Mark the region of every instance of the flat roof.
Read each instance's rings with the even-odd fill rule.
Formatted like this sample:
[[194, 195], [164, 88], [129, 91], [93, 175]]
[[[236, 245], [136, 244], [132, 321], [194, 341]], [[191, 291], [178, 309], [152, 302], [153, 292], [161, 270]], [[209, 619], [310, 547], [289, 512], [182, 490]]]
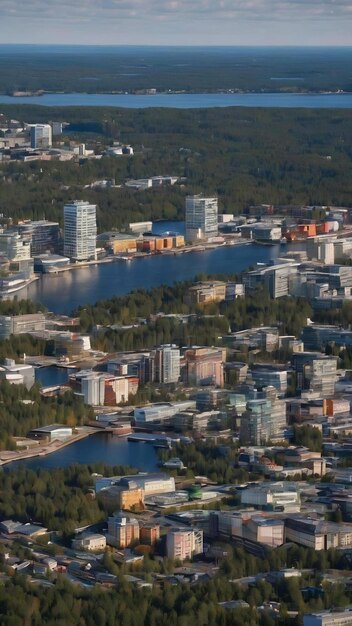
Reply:
[[53, 425], [49, 425], [31, 429], [31, 432], [45, 432], [49, 433], [58, 430], [65, 430], [70, 429], [68, 430], [72, 431], [72, 428], [66, 425], [58, 424], [51, 424]]

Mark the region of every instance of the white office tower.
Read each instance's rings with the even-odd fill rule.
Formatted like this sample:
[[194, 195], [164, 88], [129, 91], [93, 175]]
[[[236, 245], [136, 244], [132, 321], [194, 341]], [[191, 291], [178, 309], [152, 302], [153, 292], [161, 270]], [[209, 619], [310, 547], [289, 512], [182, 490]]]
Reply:
[[47, 124], [34, 124], [30, 126], [30, 133], [31, 147], [35, 149], [44, 149], [48, 148], [52, 146], [52, 129], [51, 125]]
[[81, 386], [81, 392], [83, 396], [85, 404], [92, 406], [99, 406], [104, 405], [105, 395], [105, 381], [104, 376], [94, 375], [93, 372], [91, 376], [82, 377]]
[[218, 232], [218, 199], [215, 197], [209, 197], [207, 198], [200, 195], [186, 197], [186, 211], [185, 215], [186, 233], [186, 241], [194, 241], [208, 239], [217, 236]]
[[96, 217], [96, 205], [92, 205], [84, 201], [77, 201], [64, 205], [64, 255], [75, 261], [83, 261], [94, 260], [96, 257], [96, 238], [97, 234]]
[[163, 384], [178, 383], [180, 376], [180, 350], [174, 345], [163, 345], [158, 348], [155, 353], [155, 365], [156, 381]]

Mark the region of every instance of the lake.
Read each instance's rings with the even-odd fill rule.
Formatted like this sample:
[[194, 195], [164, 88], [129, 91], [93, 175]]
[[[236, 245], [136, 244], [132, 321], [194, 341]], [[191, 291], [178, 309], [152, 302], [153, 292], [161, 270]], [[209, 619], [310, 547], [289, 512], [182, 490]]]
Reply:
[[320, 94], [306, 93], [224, 93], [167, 94], [143, 95], [119, 94], [63, 93], [51, 93], [40, 96], [14, 97], [0, 94], [0, 104], [32, 104], [53, 107], [71, 106], [86, 107], [117, 107], [134, 109], [143, 108], [173, 108], [182, 109], [232, 107], [293, 108], [327, 108], [348, 109], [352, 107], [352, 93], [324, 93]]
[[18, 293], [17, 298], [28, 298], [41, 303], [51, 311], [60, 314], [69, 314], [80, 305], [93, 304], [97, 301], [128, 293], [133, 290], [144, 288], [148, 289], [163, 284], [170, 285], [177, 281], [192, 279], [198, 274], [237, 273], [258, 262], [266, 262], [277, 258], [284, 248], [279, 245], [265, 246], [254, 244], [244, 245], [224, 246], [201, 252], [193, 252], [177, 255], [154, 255], [149, 257], [137, 258], [130, 262], [120, 261], [72, 270], [54, 275], [43, 275], [41, 279]]
[[62, 468], [67, 467], [72, 464], [86, 464], [103, 463], [109, 465], [128, 465], [144, 471], [156, 471], [158, 460], [156, 449], [150, 444], [141, 442], [139, 443], [128, 442], [127, 439], [104, 433], [98, 433], [65, 447], [58, 451], [43, 457], [36, 457], [26, 460], [13, 462], [4, 467], [7, 469], [13, 469], [20, 466], [24, 466], [35, 470], [39, 468], [46, 469]]

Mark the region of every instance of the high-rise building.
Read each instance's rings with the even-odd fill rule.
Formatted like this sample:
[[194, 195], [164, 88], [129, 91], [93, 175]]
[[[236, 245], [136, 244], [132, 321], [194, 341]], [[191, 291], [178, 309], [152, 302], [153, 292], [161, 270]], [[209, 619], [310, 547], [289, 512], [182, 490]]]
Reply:
[[94, 260], [96, 257], [96, 238], [97, 234], [96, 217], [96, 206], [84, 201], [76, 201], [64, 206], [64, 254], [74, 261], [81, 261]]
[[34, 124], [30, 126], [30, 133], [31, 147], [34, 149], [44, 149], [48, 148], [52, 146], [52, 127], [48, 124]]
[[155, 352], [155, 370], [156, 382], [163, 384], [178, 383], [180, 376], [180, 350], [174, 345], [164, 345], [157, 348]]
[[166, 552], [168, 558], [183, 560], [192, 558], [192, 556], [203, 553], [203, 531], [196, 529], [191, 530], [187, 529], [179, 529], [175, 530], [172, 530], [168, 533], [166, 543]]
[[272, 387], [267, 387], [263, 392], [259, 393], [254, 392], [254, 397], [247, 400], [246, 409], [241, 418], [240, 431], [240, 440], [242, 444], [257, 445], [261, 445], [271, 440], [282, 438], [284, 430], [286, 426], [286, 407], [285, 402], [277, 398], [277, 390]]
[[218, 199], [215, 197], [204, 197], [200, 195], [186, 197], [185, 215], [186, 233], [186, 239], [189, 241], [194, 241], [211, 238], [217, 236], [218, 232]]

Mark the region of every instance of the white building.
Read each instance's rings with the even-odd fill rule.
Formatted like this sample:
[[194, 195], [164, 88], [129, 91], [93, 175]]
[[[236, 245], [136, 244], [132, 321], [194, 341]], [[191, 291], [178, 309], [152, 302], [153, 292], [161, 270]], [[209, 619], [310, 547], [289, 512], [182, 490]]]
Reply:
[[141, 474], [122, 477], [117, 484], [128, 489], [143, 489], [145, 496], [153, 495], [155, 494], [170, 493], [175, 491], [175, 478], [164, 473], [153, 473], [149, 474], [145, 473], [146, 474]]
[[81, 377], [81, 392], [83, 396], [85, 404], [93, 406], [99, 406], [104, 405], [105, 397], [105, 379], [104, 375], [98, 375], [92, 371], [86, 375]]
[[96, 217], [96, 205], [92, 205], [84, 201], [77, 201], [64, 205], [64, 254], [75, 261], [81, 261], [94, 260], [96, 257], [96, 238], [97, 234]]
[[317, 613], [311, 614], [307, 614], [303, 615], [303, 626], [352, 626], [352, 611], [346, 610], [348, 611], [343, 611], [333, 612], [325, 611]]
[[11, 261], [17, 261], [26, 260], [30, 259], [31, 255], [31, 246], [30, 241], [28, 237], [23, 237], [15, 231], [10, 233], [5, 231], [5, 232], [0, 234], [0, 255], [4, 255]]
[[35, 381], [35, 372], [34, 367], [28, 364], [16, 364], [14, 360], [10, 359], [5, 359], [5, 363], [0, 367], [0, 379], [5, 379], [9, 382], [13, 384], [25, 384], [28, 390], [34, 385]]
[[295, 483], [285, 483], [281, 482], [273, 483], [264, 483], [241, 490], [241, 504], [252, 506], [260, 509], [273, 510], [289, 512], [300, 512], [300, 494]]
[[158, 348], [155, 353], [155, 364], [156, 382], [164, 384], [177, 383], [180, 377], [180, 350], [174, 345], [163, 345]]
[[285, 541], [294, 543], [317, 550], [327, 550], [331, 548], [342, 548], [351, 547], [352, 543], [352, 524], [342, 524], [300, 517], [287, 517], [285, 521]]
[[168, 558], [183, 560], [190, 559], [195, 555], [203, 553], [203, 531], [195, 529], [191, 530], [187, 529], [178, 529], [176, 530], [172, 530], [168, 533], [166, 543], [166, 552]]
[[218, 199], [215, 197], [204, 197], [200, 195], [186, 197], [185, 226], [186, 224], [186, 240], [190, 241], [194, 241], [206, 239], [217, 236], [218, 232]]
[[92, 551], [101, 550], [105, 550], [106, 546], [106, 536], [99, 534], [95, 534], [91, 533], [93, 534], [88, 534], [82, 535], [72, 541], [72, 547], [77, 550], [83, 550]]
[[153, 428], [170, 423], [175, 415], [181, 411], [184, 411], [188, 409], [194, 409], [196, 404], [194, 401], [183, 401], [185, 402], [165, 403], [157, 403], [134, 409], [134, 418], [136, 426], [144, 428]]
[[30, 126], [30, 133], [31, 147], [34, 149], [44, 149], [48, 148], [52, 146], [52, 128], [50, 124], [34, 124]]

